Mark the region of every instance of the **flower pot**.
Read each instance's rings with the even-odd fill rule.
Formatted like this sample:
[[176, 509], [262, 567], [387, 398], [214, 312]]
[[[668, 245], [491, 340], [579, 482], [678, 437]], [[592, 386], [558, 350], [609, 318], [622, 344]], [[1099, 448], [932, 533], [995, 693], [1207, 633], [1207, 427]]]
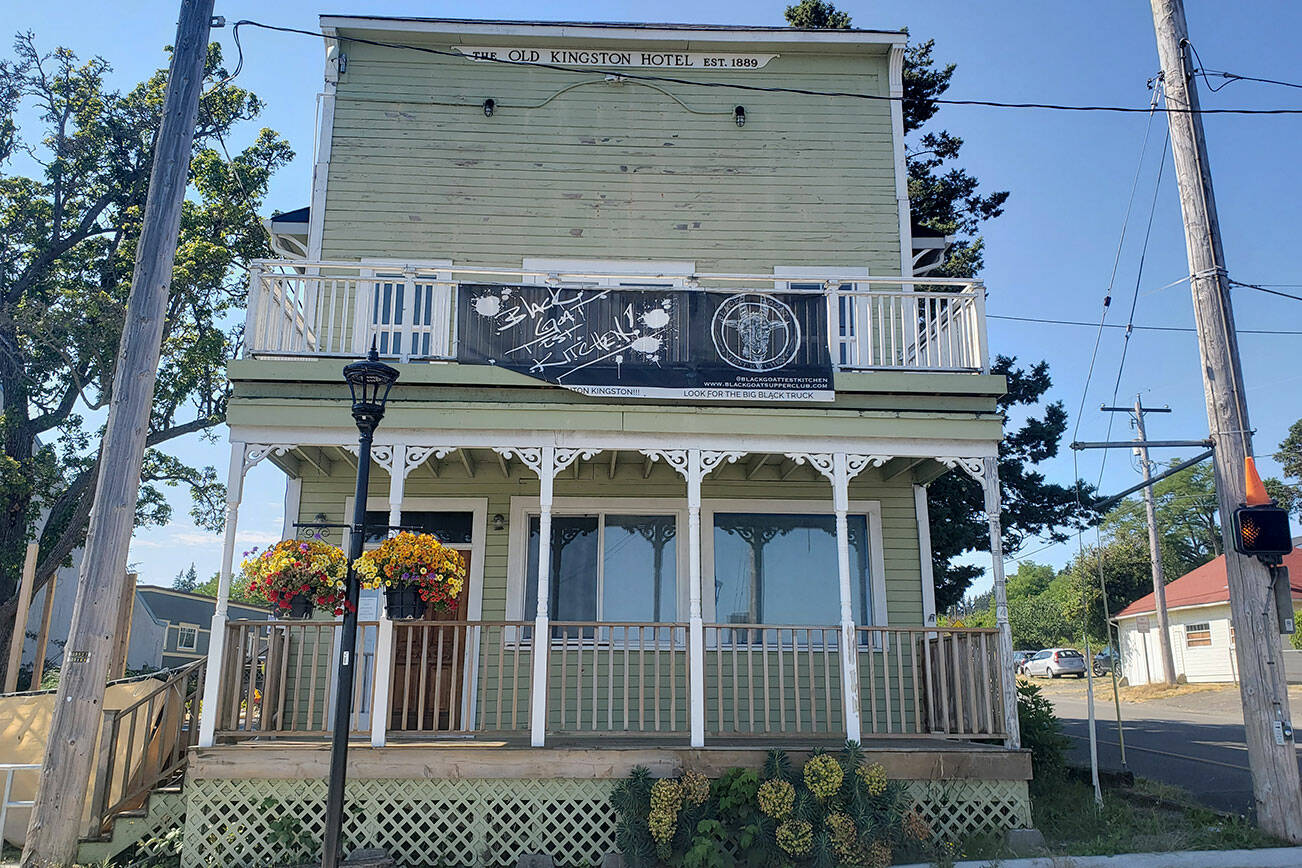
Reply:
[[421, 600], [417, 589], [413, 587], [400, 587], [385, 589], [386, 609], [390, 620], [411, 620], [419, 618], [423, 614], [426, 604]]
[[290, 606], [287, 615], [288, 618], [295, 619], [306, 619], [310, 617], [314, 607], [311, 595], [299, 593], [292, 596], [290, 600]]

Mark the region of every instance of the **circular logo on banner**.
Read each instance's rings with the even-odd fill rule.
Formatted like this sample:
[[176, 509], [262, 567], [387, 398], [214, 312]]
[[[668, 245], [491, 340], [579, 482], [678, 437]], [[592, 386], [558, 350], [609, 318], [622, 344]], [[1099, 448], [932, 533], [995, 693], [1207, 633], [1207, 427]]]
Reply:
[[711, 334], [716, 353], [728, 364], [738, 369], [753, 372], [765, 372], [780, 369], [793, 360], [800, 346], [801, 334], [799, 323], [790, 307], [778, 299], [762, 294], [742, 294], [729, 297], [717, 309], [712, 319]]

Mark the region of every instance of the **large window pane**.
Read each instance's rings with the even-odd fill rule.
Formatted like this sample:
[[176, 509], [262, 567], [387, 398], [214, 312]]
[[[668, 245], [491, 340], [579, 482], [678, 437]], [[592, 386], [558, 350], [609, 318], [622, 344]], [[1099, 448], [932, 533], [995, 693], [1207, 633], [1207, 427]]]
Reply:
[[[425, 511], [405, 511], [401, 511], [401, 528], [415, 532], [432, 534], [442, 543], [448, 545], [470, 545], [472, 538], [473, 514], [469, 512]], [[365, 519], [367, 530], [366, 543], [379, 545], [387, 536], [389, 512], [381, 510], [367, 510]]]
[[674, 516], [606, 515], [604, 528], [602, 621], [675, 621], [677, 616], [676, 573], [676, 521]]
[[[597, 619], [597, 574], [598, 518], [594, 516], [566, 516], [552, 516], [550, 577], [548, 601], [550, 618], [562, 621], [592, 621]], [[536, 515], [530, 518], [526, 583], [525, 618], [532, 618], [536, 612], [539, 556], [540, 521]]]
[[[716, 513], [714, 519], [714, 557], [716, 620], [721, 623], [755, 623], [828, 625], [840, 623], [840, 611], [835, 519], [833, 515]], [[852, 605], [858, 623], [871, 623], [871, 601], [866, 516], [849, 516]]]

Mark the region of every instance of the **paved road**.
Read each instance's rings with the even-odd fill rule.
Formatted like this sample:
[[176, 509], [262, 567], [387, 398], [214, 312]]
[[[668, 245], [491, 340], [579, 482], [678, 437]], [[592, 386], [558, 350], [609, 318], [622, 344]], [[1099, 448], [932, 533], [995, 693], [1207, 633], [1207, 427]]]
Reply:
[[[1248, 814], [1253, 810], [1252, 789], [1237, 688], [1227, 688], [1144, 702], [1121, 702], [1127, 765], [1135, 774], [1183, 787], [1204, 803], [1219, 810]], [[1085, 765], [1089, 760], [1087, 709], [1084, 685], [1076, 682], [1052, 683], [1036, 679], [1051, 699], [1073, 744], [1071, 759]], [[1095, 701], [1100, 769], [1122, 769], [1117, 725], [1109, 682], [1099, 681]], [[1295, 693], [1291, 696], [1294, 720], [1302, 722], [1302, 695]]]

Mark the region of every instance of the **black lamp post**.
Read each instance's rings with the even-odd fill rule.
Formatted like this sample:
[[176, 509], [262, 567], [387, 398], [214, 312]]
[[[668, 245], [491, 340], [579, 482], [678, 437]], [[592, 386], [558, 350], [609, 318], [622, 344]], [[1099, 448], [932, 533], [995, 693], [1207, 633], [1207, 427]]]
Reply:
[[340, 651], [340, 660], [333, 728], [322, 864], [323, 868], [335, 868], [341, 859], [342, 826], [348, 745], [355, 674], [357, 615], [360, 588], [353, 565], [362, 553], [365, 535], [365, 517], [373, 435], [383, 416], [389, 391], [399, 375], [399, 370], [380, 362], [374, 343], [366, 359], [346, 365], [343, 372], [352, 396], [352, 414], [359, 431], [359, 447], [353, 518], [350, 533]]

